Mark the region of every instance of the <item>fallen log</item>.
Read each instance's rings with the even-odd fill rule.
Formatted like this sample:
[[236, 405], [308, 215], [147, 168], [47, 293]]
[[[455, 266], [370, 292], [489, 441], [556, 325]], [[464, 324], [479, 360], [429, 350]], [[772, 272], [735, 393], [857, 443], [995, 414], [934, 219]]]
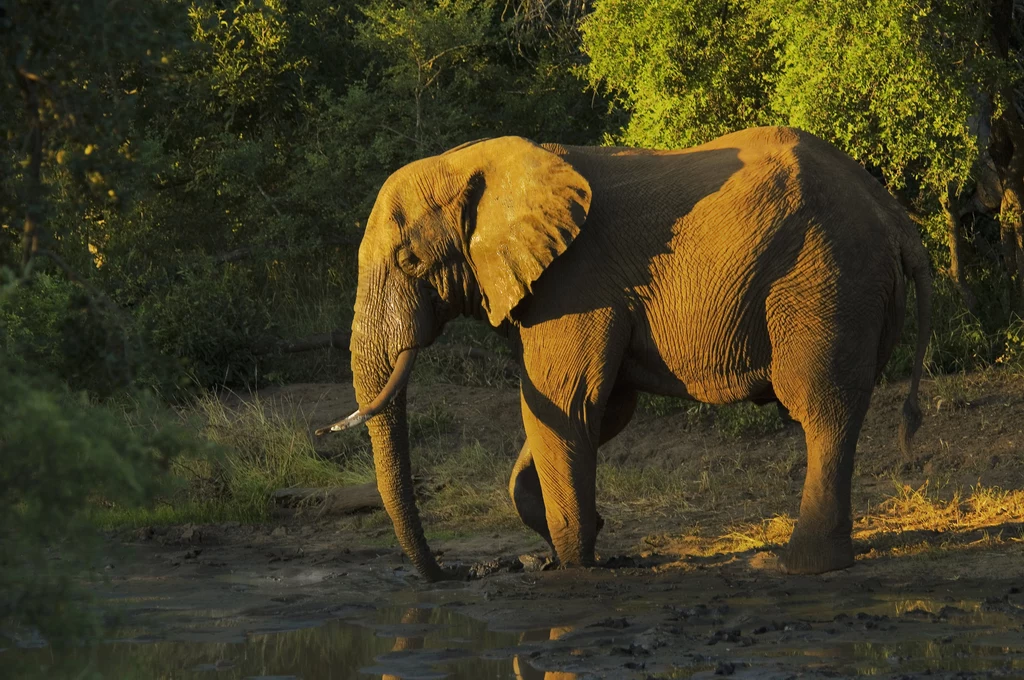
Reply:
[[363, 511], [383, 509], [383, 503], [374, 481], [363, 485], [340, 487], [306, 488], [286, 488], [275, 490], [271, 495], [273, 501], [283, 507], [316, 507], [318, 513], [335, 514], [351, 514]]

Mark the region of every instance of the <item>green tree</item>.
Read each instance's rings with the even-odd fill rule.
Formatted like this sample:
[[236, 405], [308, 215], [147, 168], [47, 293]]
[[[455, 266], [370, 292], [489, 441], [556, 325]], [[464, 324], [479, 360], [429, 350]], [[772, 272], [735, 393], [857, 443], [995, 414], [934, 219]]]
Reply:
[[963, 265], [963, 235], [950, 200], [967, 182], [979, 155], [978, 96], [990, 56], [978, 46], [980, 19], [976, 5], [955, 0], [880, 0], [872, 3], [798, 1], [794, 4], [773, 0], [759, 5], [758, 13], [773, 26], [772, 41], [780, 53], [782, 66], [772, 82], [771, 106], [781, 120], [831, 141], [867, 166], [879, 169], [891, 190], [910, 188], [908, 195], [928, 210], [928, 202], [938, 199], [946, 215], [947, 241], [951, 274], [969, 310], [976, 306]]
[[[1007, 325], [1011, 311], [1024, 311], [1024, 221], [1024, 127], [1019, 116], [1024, 16], [1010, 0], [879, 0], [869, 3], [835, 0], [825, 2], [769, 0], [762, 2], [691, 0], [662, 3], [601, 0], [583, 26], [590, 84], [608, 88], [632, 116], [617, 140], [653, 146], [681, 146], [700, 142], [735, 129], [763, 123], [797, 125], [834, 143], [876, 173], [916, 215], [933, 247], [933, 258], [947, 272], [965, 306], [981, 316], [989, 328]], [[986, 295], [975, 296], [970, 285], [985, 286]], [[997, 194], [998, 215], [991, 213], [992, 193]], [[1001, 250], [1000, 266], [992, 267], [991, 257]]]
[[494, 4], [489, 0], [440, 0], [436, 2], [417, 0], [396, 4], [387, 0], [378, 0], [363, 9], [367, 19], [358, 29], [358, 41], [383, 60], [380, 66], [384, 79], [383, 86], [394, 98], [400, 116], [407, 111], [411, 121], [409, 139], [414, 143], [416, 157], [446, 149], [452, 131], [465, 131], [470, 125], [472, 110], [478, 105], [469, 97], [487, 65], [481, 53], [491, 40], [489, 33]]
[[[164, 71], [175, 39], [174, 3], [131, 0], [117, 4], [87, 0], [73, 3], [8, 0], [0, 4], [0, 289], [0, 474], [0, 618], [5, 636], [41, 635], [54, 647], [95, 634], [99, 622], [78, 579], [95, 571], [100, 538], [88, 523], [88, 508], [97, 498], [132, 506], [150, 500], [170, 459], [198, 445], [171, 423], [130, 423], [115, 405], [97, 405], [87, 393], [69, 389], [66, 381], [88, 365], [140, 403], [152, 404], [151, 397], [132, 389], [133, 342], [128, 340], [130, 321], [93, 277], [95, 233], [123, 201], [117, 178], [135, 159], [128, 139], [138, 109], [138, 83], [144, 74]], [[95, 386], [98, 379], [82, 378]]]
[[758, 21], [753, 9], [757, 3], [735, 0], [602, 0], [582, 23], [583, 47], [590, 60], [584, 71], [593, 87], [606, 89], [616, 102], [631, 113], [628, 124], [615, 141], [630, 145], [658, 148], [677, 148], [703, 143], [731, 131], [772, 121], [767, 80], [776, 70], [776, 58], [766, 26]]

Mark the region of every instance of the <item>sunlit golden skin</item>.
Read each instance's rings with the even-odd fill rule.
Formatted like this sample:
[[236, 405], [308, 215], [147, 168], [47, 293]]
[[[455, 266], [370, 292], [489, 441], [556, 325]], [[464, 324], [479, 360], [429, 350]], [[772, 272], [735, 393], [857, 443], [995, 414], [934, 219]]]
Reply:
[[[486, 318], [492, 325], [511, 324], [521, 345], [523, 418], [527, 439], [510, 481], [510, 493], [523, 521], [550, 542], [563, 566], [592, 564], [599, 521], [594, 498], [597, 448], [629, 423], [639, 391], [690, 397], [710, 403], [779, 401], [804, 428], [808, 450], [808, 468], [798, 524], [781, 565], [789, 572], [818, 573], [852, 564], [850, 485], [856, 441], [873, 386], [901, 333], [908, 279], [917, 287], [920, 336], [903, 432], [905, 444], [919, 421], [916, 393], [929, 325], [930, 282], [926, 254], [915, 229], [897, 203], [862, 167], [822, 140], [789, 128], [759, 128], [731, 134], [691, 150], [668, 151], [535, 145], [518, 137], [476, 142], [400, 169], [381, 188], [360, 252], [360, 275], [353, 332], [352, 365], [359, 405], [371, 403], [382, 390], [401, 351], [430, 344], [448, 319], [463, 314]], [[444, 577], [424, 542], [410, 486], [404, 394], [369, 423], [382, 495], [404, 550], [427, 578]]]

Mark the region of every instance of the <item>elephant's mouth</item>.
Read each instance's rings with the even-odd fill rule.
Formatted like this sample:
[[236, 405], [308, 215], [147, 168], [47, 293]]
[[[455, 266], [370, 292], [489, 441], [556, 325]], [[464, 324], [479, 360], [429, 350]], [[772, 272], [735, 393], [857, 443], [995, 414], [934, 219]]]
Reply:
[[393, 370], [385, 386], [374, 400], [365, 407], [361, 407], [348, 416], [332, 424], [314, 431], [317, 436], [321, 436], [330, 432], [342, 431], [362, 424], [376, 415], [391, 403], [391, 402], [407, 384], [411, 375], [419, 348], [415, 347], [404, 350], [400, 353]]

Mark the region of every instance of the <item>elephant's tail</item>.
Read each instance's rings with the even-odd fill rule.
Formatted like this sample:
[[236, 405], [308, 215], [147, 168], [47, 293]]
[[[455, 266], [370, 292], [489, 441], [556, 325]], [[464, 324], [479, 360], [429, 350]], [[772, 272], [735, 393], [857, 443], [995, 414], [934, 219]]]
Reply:
[[905, 274], [914, 281], [918, 320], [917, 339], [909, 393], [903, 405], [901, 421], [899, 427], [899, 445], [904, 458], [910, 458], [912, 438], [922, 423], [922, 414], [918, 401], [918, 392], [924, 365], [924, 360], [931, 333], [931, 304], [932, 290], [928, 256], [913, 225], [909, 224], [912, 236], [902, 249], [901, 257]]

